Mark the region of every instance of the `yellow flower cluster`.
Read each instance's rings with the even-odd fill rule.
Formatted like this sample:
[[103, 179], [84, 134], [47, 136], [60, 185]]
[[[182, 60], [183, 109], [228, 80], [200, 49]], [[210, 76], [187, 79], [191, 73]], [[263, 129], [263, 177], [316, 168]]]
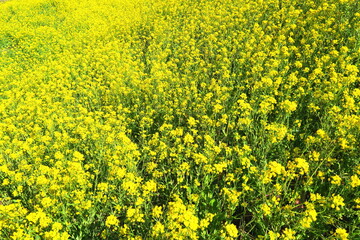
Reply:
[[360, 239], [358, 226], [360, 203], [360, 47], [359, 42], [360, 22], [359, 3], [355, 0], [286, 0], [166, 0], [77, 0], [0, 0], [0, 239], [34, 240], [99, 239], [316, 239], [322, 236], [327, 239]]

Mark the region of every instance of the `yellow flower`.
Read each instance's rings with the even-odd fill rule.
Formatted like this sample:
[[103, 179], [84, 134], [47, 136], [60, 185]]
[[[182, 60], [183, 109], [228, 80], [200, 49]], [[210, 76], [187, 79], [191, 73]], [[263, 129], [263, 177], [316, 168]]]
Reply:
[[360, 198], [356, 198], [354, 201], [357, 205], [354, 206], [355, 209], [360, 209]]
[[125, 224], [121, 227], [120, 228], [119, 232], [123, 235], [127, 235], [130, 229], [128, 225], [126, 224]]
[[341, 177], [340, 177], [337, 175], [333, 176], [331, 178], [331, 183], [335, 185], [340, 185], [342, 180]]
[[313, 201], [321, 200], [322, 198], [322, 197], [319, 193], [315, 193], [314, 195], [314, 193], [310, 193], [310, 200]]
[[83, 161], [84, 159], [84, 155], [77, 151], [76, 150], [73, 154], [73, 160], [76, 161]]
[[308, 173], [309, 169], [309, 165], [305, 159], [301, 158], [295, 158], [296, 166], [296, 167], [300, 169], [300, 173], [298, 174], [302, 175], [306, 173]]
[[262, 178], [263, 183], [270, 183], [272, 178], [282, 174], [286, 174], [286, 170], [285, 169], [280, 163], [273, 161], [272, 161], [267, 164], [267, 168], [268, 168], [265, 172]]
[[271, 209], [268, 204], [262, 204], [260, 207], [264, 215], [266, 216], [271, 214]]
[[223, 106], [219, 104], [215, 104], [217, 105], [214, 105], [214, 110], [213, 108], [214, 113], [219, 113], [223, 108]]
[[159, 222], [155, 222], [157, 223], [152, 227], [152, 235], [155, 236], [159, 236], [161, 234], [165, 233], [165, 228], [163, 224]]
[[143, 187], [144, 195], [145, 196], [152, 192], [156, 192], [157, 188], [157, 185], [155, 181], [154, 180], [150, 180], [146, 182], [142, 187]]
[[325, 138], [327, 135], [325, 131], [321, 129], [317, 130], [316, 134], [322, 138]]
[[[342, 46], [340, 49], [341, 52], [346, 53], [349, 51], [349, 48], [345, 46]], [[341, 2], [346, 2], [344, 1], [343, 1]]]
[[11, 239], [18, 240], [18, 239], [21, 240], [19, 239], [24, 240], [30, 240], [35, 239], [29, 235], [30, 234], [25, 233], [23, 229], [17, 229], [16, 232], [13, 233], [11, 237]]
[[360, 180], [358, 176], [359, 175], [354, 174], [356, 175], [354, 175], [350, 177], [351, 180], [350, 185], [355, 188], [356, 187], [360, 186]]
[[286, 227], [283, 231], [282, 236], [284, 240], [290, 240], [295, 239], [294, 233], [295, 234], [296, 232], [291, 229], [287, 228]]
[[110, 227], [115, 226], [116, 228], [119, 224], [119, 221], [116, 216], [112, 215], [111, 215], [107, 217], [106, 220], [105, 225], [110, 228]]
[[285, 110], [288, 113], [290, 113], [296, 110], [297, 106], [297, 103], [294, 101], [284, 100], [286, 101], [284, 101], [280, 104], [281, 108]]
[[57, 151], [54, 156], [56, 160], [57, 159], [60, 160], [64, 159], [64, 155], [59, 151]]
[[294, 64], [296, 68], [301, 68], [303, 66], [301, 62], [300, 61], [296, 61]]
[[319, 170], [317, 176], [322, 180], [324, 180], [325, 179], [324, 174], [324, 172], [320, 171]]
[[186, 133], [186, 135], [184, 137], [184, 142], [185, 144], [189, 143], [193, 143], [194, 141], [194, 140], [193, 136], [188, 133]]
[[39, 217], [40, 216], [36, 214], [38, 213], [32, 212], [30, 213], [26, 216], [26, 219], [31, 222], [36, 223], [38, 221]]
[[190, 127], [191, 127], [195, 126], [197, 122], [196, 121], [193, 117], [191, 117], [188, 119], [188, 123]]
[[60, 231], [63, 227], [63, 225], [62, 224], [58, 222], [54, 222], [52, 226], [52, 230], [55, 231]]
[[266, 114], [275, 108], [274, 107], [274, 106], [276, 102], [277, 102], [275, 98], [271, 97], [269, 97], [267, 98], [260, 103], [260, 112], [264, 114]]
[[279, 175], [284, 173], [285, 172], [285, 168], [279, 163], [274, 161], [272, 161], [268, 163], [269, 170], [273, 173]]
[[314, 204], [306, 202], [306, 206], [307, 208], [305, 212], [305, 217], [302, 219], [300, 221], [301, 226], [305, 228], [309, 228], [311, 227], [311, 223], [317, 220], [317, 215], [318, 215], [315, 209]]
[[270, 240], [277, 240], [280, 236], [280, 234], [278, 233], [272, 232], [274, 231], [269, 231], [269, 234], [268, 232]]
[[348, 240], [348, 235], [349, 235], [346, 230], [346, 229], [341, 228], [337, 228], [335, 232], [335, 236], [342, 240]]
[[144, 213], [143, 215], [139, 209], [130, 207], [131, 208], [128, 208], [126, 215], [127, 219], [131, 222], [142, 222], [146, 221], [144, 219]]
[[286, 126], [281, 124], [270, 124], [266, 126], [265, 129], [269, 131], [269, 136], [271, 140], [272, 143], [276, 143], [279, 142], [284, 139], [286, 135], [288, 132], [288, 130]]
[[161, 206], [155, 206], [152, 210], [152, 216], [156, 218], [159, 218], [162, 214], [163, 213], [162, 208]]
[[344, 199], [339, 195], [334, 195], [334, 193], [332, 197], [332, 201], [333, 203], [331, 204], [331, 208], [335, 208], [336, 210], [340, 210], [340, 207], [345, 206]]
[[224, 187], [222, 190], [224, 194], [226, 197], [227, 201], [231, 204], [233, 204], [233, 205], [238, 203], [240, 195], [241, 195], [241, 192], [239, 192], [233, 189], [231, 189]]
[[205, 229], [210, 224], [213, 219], [215, 215], [216, 214], [207, 213], [205, 217], [205, 218], [200, 220], [200, 224], [199, 225], [201, 229]]
[[2, 186], [6, 186], [10, 184], [10, 182], [8, 178], [5, 178], [2, 183]]
[[42, 199], [41, 202], [42, 206], [45, 208], [47, 208], [53, 205], [54, 203], [54, 202], [51, 198], [47, 197], [46, 197]]
[[45, 214], [47, 213], [42, 212], [38, 212], [39, 216], [40, 214], [39, 220], [39, 224], [41, 228], [45, 228], [51, 224], [52, 222], [51, 218], [50, 218]]
[[233, 224], [226, 224], [225, 227], [226, 232], [227, 232], [230, 237], [235, 238], [238, 236], [238, 231], [235, 225]]

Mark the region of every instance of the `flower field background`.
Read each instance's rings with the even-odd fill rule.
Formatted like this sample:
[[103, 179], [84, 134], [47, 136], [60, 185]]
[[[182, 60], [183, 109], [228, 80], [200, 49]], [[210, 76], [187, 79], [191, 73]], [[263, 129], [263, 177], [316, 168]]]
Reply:
[[210, 239], [360, 239], [360, 79], [359, 75], [360, 51], [360, 3], [355, 0], [132, 0], [57, 0], [13, 0], [0, 3], [0, 239], [58, 239]]

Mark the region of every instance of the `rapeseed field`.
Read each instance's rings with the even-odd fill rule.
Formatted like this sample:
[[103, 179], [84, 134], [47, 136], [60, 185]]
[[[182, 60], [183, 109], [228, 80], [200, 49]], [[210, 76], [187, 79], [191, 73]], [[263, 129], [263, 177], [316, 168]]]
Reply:
[[0, 1], [0, 239], [8, 240], [125, 239], [229, 240], [360, 239], [360, 2], [355, 0], [32, 0]]

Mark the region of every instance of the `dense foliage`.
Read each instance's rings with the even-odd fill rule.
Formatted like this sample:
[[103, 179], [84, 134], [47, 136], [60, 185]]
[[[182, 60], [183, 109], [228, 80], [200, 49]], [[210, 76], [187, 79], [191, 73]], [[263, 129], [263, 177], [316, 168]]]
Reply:
[[13, 0], [0, 3], [0, 239], [207, 239], [360, 239], [360, 78], [359, 74], [360, 52], [360, 3], [355, 0], [79, 0]]

